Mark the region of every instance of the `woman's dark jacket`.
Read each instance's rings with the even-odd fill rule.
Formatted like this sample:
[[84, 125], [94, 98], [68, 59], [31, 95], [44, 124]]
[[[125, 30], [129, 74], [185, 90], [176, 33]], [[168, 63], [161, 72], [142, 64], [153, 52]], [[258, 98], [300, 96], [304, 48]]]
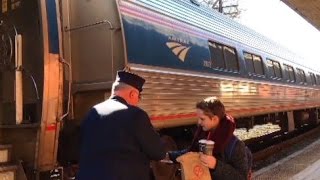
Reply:
[[246, 147], [243, 141], [238, 140], [234, 146], [233, 150], [230, 156], [228, 154], [227, 150], [226, 150], [228, 146], [232, 146], [228, 143], [233, 143], [229, 140], [231, 140], [235, 128], [233, 120], [230, 116], [226, 116], [220, 123], [217, 129], [215, 129], [215, 132], [211, 132], [208, 138], [208, 132], [204, 132], [202, 129], [198, 128], [198, 130], [193, 141], [192, 145], [187, 149], [179, 151], [175, 151], [169, 152], [169, 156], [172, 161], [176, 162], [176, 158], [181, 155], [187, 152], [191, 151], [195, 152], [199, 152], [199, 148], [198, 139], [209, 139], [215, 141], [215, 149], [216, 145], [219, 149], [218, 151], [216, 148], [213, 153], [217, 160], [217, 163], [215, 169], [210, 169], [210, 173], [213, 180], [246, 180], [248, 176], [248, 172], [249, 170], [248, 165], [248, 161], [246, 153]]

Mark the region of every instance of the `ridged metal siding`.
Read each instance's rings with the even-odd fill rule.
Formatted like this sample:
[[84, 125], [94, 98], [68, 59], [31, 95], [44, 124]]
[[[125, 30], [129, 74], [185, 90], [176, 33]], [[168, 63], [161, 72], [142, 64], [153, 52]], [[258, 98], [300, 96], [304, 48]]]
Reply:
[[[139, 74], [145, 78], [147, 82], [144, 87], [143, 96], [140, 106], [147, 111], [151, 118], [164, 117], [179, 114], [189, 114], [195, 112], [195, 103], [209, 96], [216, 96], [220, 98], [225, 105], [228, 113], [236, 117], [243, 117], [276, 112], [280, 112], [313, 107], [320, 107], [320, 90], [313, 88], [300, 88], [291, 86], [275, 84], [271, 84], [267, 82], [255, 82], [240, 78], [232, 78], [221, 76], [202, 75], [202, 76], [183, 73], [177, 74], [149, 68], [149, 70], [132, 65], [135, 73]], [[153, 123], [157, 128], [188, 124], [196, 122], [196, 117], [191, 118], [178, 118], [154, 120]]]

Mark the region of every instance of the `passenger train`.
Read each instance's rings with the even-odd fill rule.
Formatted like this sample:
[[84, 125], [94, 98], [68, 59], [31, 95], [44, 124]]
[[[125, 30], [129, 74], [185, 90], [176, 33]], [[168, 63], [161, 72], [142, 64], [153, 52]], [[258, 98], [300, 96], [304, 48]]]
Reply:
[[194, 126], [197, 121], [195, 113], [195, 102], [209, 96], [218, 96], [224, 103], [228, 113], [235, 117], [238, 127], [251, 127], [255, 124], [271, 122], [280, 124], [283, 131], [291, 131], [305, 124], [318, 124], [320, 117], [320, 72], [317, 67], [312, 67], [305, 63], [303, 58], [252, 30], [211, 9], [200, 6], [189, 0], [64, 0], [2, 0], [0, 28], [1, 39], [0, 50], [0, 144], [5, 144], [15, 168], [0, 172], [0, 177], [20, 176], [21, 168], [28, 178], [44, 177], [48, 178], [52, 172], [60, 172], [58, 167], [77, 162], [77, 145], [78, 129], [82, 119], [91, 106], [108, 98], [117, 70], [125, 69], [138, 74], [147, 80], [142, 94], [143, 98], [139, 106], [147, 111], [154, 127], [177, 143], [173, 136]]

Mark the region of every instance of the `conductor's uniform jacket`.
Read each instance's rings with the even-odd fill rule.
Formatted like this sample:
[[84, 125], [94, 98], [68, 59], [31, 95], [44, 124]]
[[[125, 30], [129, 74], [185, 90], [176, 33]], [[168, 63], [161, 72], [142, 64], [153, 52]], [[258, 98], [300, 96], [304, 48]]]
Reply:
[[116, 96], [94, 106], [84, 120], [81, 127], [81, 140], [80, 167], [78, 177], [79, 180], [146, 180], [150, 179], [150, 160], [162, 160], [165, 156], [165, 151], [158, 134], [153, 128], [149, 118], [146, 112], [138, 107], [129, 105], [123, 98]]

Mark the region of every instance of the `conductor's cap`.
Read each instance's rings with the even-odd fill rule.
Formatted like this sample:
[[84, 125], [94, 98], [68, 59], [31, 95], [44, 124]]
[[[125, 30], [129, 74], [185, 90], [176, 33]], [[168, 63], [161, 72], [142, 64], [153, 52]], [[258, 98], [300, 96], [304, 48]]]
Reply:
[[141, 92], [143, 90], [142, 88], [145, 82], [145, 79], [135, 74], [128, 72], [124, 71], [120, 70], [122, 71], [117, 71], [117, 76], [116, 80], [117, 82], [121, 82], [129, 85], [135, 88]]

